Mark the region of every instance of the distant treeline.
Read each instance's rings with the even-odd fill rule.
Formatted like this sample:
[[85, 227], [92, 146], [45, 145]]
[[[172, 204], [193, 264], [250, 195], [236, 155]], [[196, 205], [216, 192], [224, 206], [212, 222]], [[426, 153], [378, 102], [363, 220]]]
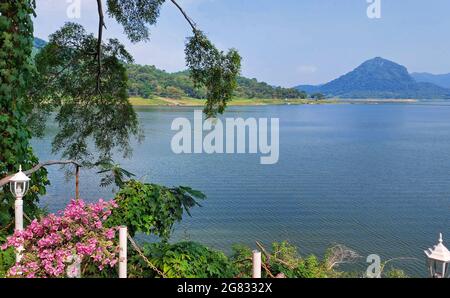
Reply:
[[[150, 98], [153, 96], [157, 96], [178, 99], [176, 98], [189, 97], [203, 99], [206, 95], [206, 90], [201, 88], [195, 88], [188, 71], [169, 73], [158, 69], [154, 66], [129, 64], [131, 65], [127, 65], [129, 80], [129, 92], [130, 96], [139, 96], [145, 98]], [[255, 79], [250, 79], [243, 77], [238, 77], [238, 86], [235, 92], [234, 96], [238, 98], [281, 99], [304, 99], [308, 97], [306, 93], [293, 88], [274, 87], [263, 82], [259, 82]]]

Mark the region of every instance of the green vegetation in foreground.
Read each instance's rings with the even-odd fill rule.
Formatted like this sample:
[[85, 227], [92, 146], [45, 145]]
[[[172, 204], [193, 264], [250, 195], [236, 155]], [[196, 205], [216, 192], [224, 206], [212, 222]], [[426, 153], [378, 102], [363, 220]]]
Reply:
[[[275, 105], [284, 105], [289, 104], [293, 105], [312, 104], [334, 104], [341, 102], [337, 99], [326, 99], [322, 100], [306, 99], [291, 99], [287, 100], [281, 99], [266, 99], [244, 98], [234, 98], [227, 104], [230, 106], [252, 106]], [[130, 103], [134, 106], [204, 106], [205, 100], [187, 97], [183, 97], [179, 99], [175, 99], [160, 97], [154, 97], [150, 99], [146, 99], [141, 97], [130, 97]]]

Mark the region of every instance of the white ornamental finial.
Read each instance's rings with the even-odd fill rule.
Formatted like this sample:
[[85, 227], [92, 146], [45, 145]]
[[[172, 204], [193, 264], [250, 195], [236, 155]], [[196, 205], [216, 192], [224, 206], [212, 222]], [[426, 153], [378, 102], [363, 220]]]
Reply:
[[22, 170], [22, 166], [20, 164], [19, 166], [19, 172], [23, 171]]
[[440, 234], [439, 243], [441, 243], [442, 245], [443, 241], [443, 236], [441, 232]]

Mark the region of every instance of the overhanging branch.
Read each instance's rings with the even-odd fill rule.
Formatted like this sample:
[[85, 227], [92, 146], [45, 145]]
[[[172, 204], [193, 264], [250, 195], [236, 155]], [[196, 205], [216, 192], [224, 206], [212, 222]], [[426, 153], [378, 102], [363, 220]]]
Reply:
[[[98, 29], [97, 52], [96, 54], [97, 64], [96, 91], [99, 93], [101, 92], [100, 88], [101, 82], [101, 77], [102, 69], [101, 58], [102, 46], [103, 28], [107, 29], [104, 20], [104, 16], [103, 9], [102, 0], [97, 0], [97, 4], [99, 20]], [[170, 0], [178, 9], [182, 14], [192, 28], [194, 35], [198, 31], [195, 23], [187, 14], [183, 9], [175, 0]]]
[[[62, 160], [56, 161], [58, 160], [52, 160], [54, 161], [49, 161], [42, 163], [40, 163], [31, 169], [23, 172], [28, 176], [47, 166], [56, 165], [63, 165], [72, 164], [79, 168], [82, 165], [77, 162], [72, 160]], [[14, 174], [8, 176], [1, 179], [0, 180], [0, 187], [1, 187], [7, 184]]]
[[175, 0], [171, 0], [171, 1], [179, 10], [187, 21], [191, 27], [194, 33], [194, 34], [198, 31], [195, 23], [187, 14], [183, 9]]
[[97, 0], [98, 13], [99, 17], [98, 33], [97, 48], [97, 52], [96, 56], [97, 60], [97, 66], [96, 91], [100, 93], [100, 81], [102, 69], [101, 60], [101, 50], [102, 44], [103, 28], [106, 28], [104, 21], [104, 16], [102, 4], [102, 0]]

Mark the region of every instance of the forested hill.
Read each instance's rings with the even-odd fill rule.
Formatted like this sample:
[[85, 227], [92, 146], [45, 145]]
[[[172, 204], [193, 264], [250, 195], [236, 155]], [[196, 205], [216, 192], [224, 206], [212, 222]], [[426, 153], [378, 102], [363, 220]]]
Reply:
[[[206, 94], [205, 89], [195, 89], [192, 80], [190, 79], [188, 71], [169, 73], [158, 69], [154, 66], [130, 64], [127, 67], [129, 79], [129, 92], [130, 96], [137, 96], [145, 98], [150, 98], [153, 96], [157, 96], [175, 99], [185, 97], [199, 98], [200, 99], [205, 98]], [[259, 82], [255, 79], [250, 79], [243, 77], [238, 77], [238, 86], [234, 94], [235, 98], [280, 99], [286, 99], [307, 98], [306, 94], [294, 88], [273, 87], [268, 84], [263, 82]], [[46, 45], [46, 41], [38, 38], [34, 38], [34, 54]]]
[[450, 99], [450, 90], [431, 83], [430, 81], [422, 82], [414, 79], [408, 72], [407, 68], [392, 61], [387, 60], [380, 57], [376, 57], [363, 63], [352, 71], [326, 84], [318, 86], [313, 86], [303, 85], [296, 87], [300, 90], [304, 90], [307, 92], [319, 92], [324, 94], [329, 97], [354, 98], [400, 98], [423, 99]]
[[[206, 95], [205, 89], [196, 89], [187, 71], [173, 73], [169, 73], [158, 69], [154, 66], [132, 64], [127, 66], [130, 86], [129, 90], [130, 96], [138, 96], [146, 98], [153, 96], [158, 96], [170, 98], [192, 97], [193, 98], [204, 98]], [[293, 88], [291, 89], [271, 86], [263, 82], [259, 82], [255, 79], [250, 79], [243, 77], [238, 77], [238, 86], [233, 96], [239, 98], [252, 98], [267, 99], [276, 98], [281, 99], [290, 98], [306, 98], [306, 94]]]

